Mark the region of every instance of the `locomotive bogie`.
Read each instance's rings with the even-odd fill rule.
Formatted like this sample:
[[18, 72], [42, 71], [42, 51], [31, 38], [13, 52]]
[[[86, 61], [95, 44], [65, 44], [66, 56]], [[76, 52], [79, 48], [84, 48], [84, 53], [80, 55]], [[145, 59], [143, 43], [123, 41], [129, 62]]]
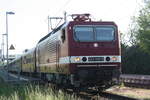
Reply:
[[91, 85], [97, 84], [98, 86], [101, 82], [102, 83], [105, 81], [109, 81], [115, 83], [117, 82], [115, 81], [119, 79], [120, 69], [120, 64], [116, 63], [111, 63], [107, 64], [109, 63], [105, 64], [106, 63], [98, 64], [99, 63], [94, 64], [88, 63], [90, 64], [84, 64], [78, 63], [80, 64], [71, 64], [72, 67], [70, 67], [74, 69], [70, 69], [72, 72], [71, 83], [74, 84], [78, 83], [79, 84], [82, 86]]

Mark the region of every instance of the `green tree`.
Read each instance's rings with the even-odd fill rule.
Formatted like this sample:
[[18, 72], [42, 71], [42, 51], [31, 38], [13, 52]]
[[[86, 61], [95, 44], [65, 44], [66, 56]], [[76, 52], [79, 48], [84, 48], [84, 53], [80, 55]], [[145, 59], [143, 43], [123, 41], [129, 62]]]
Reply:
[[[121, 42], [123, 43], [121, 44], [122, 50], [122, 73], [127, 74], [146, 74], [150, 75], [150, 60], [149, 62], [150, 56], [150, 0], [145, 1], [144, 6], [142, 8], [139, 12], [139, 15], [137, 16], [132, 17], [132, 24], [131, 22], [127, 38], [128, 40], [126, 41], [122, 40]], [[121, 38], [124, 38], [124, 35], [122, 35]], [[131, 45], [128, 45], [129, 44]]]
[[122, 49], [124, 49], [124, 52], [122, 52], [122, 73], [125, 74], [145, 74], [150, 75], [150, 63], [149, 61], [150, 57], [147, 53], [143, 52], [139, 46], [135, 45], [134, 46], [123, 48], [122, 46]]
[[136, 38], [136, 42], [142, 49], [143, 50], [148, 53], [150, 54], [150, 0], [146, 0], [148, 1], [145, 0], [145, 5], [144, 6], [139, 12], [139, 16], [134, 18], [134, 26], [131, 30], [132, 32], [130, 33], [134, 34], [133, 37], [134, 38]]

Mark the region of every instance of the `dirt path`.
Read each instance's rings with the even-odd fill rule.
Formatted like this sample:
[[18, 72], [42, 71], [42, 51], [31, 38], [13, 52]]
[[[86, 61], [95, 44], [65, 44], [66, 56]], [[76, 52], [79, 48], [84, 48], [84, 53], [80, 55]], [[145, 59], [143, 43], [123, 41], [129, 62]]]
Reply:
[[123, 87], [115, 86], [111, 88], [106, 90], [106, 91], [117, 94], [127, 96], [133, 97], [144, 100], [150, 100], [150, 89], [143, 89], [137, 88]]

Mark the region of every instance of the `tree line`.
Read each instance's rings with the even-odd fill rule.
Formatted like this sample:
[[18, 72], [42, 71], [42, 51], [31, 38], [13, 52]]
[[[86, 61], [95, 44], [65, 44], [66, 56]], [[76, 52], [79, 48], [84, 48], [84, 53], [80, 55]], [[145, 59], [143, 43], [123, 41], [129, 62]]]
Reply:
[[[133, 17], [128, 34], [127, 33], [128, 37], [129, 40], [125, 42], [125, 41], [122, 40], [121, 46], [122, 48], [122, 73], [127, 74], [146, 74], [150, 75], [150, 0], [145, 0], [144, 2], [144, 6], [139, 10], [139, 14], [138, 15]], [[122, 37], [124, 37], [123, 35]]]

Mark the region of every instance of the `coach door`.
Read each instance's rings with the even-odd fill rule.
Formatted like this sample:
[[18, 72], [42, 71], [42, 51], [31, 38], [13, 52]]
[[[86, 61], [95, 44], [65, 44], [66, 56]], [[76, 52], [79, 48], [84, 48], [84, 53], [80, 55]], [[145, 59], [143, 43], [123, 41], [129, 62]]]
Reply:
[[35, 64], [36, 66], [36, 71], [39, 72], [40, 72], [39, 59], [40, 59], [39, 56], [39, 52], [38, 45], [35, 51], [36, 53], [35, 52], [36, 60]]

